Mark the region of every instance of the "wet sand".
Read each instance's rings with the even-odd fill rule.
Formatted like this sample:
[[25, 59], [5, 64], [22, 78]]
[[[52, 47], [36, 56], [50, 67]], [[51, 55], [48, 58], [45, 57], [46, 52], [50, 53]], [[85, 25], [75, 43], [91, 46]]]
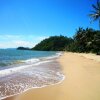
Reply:
[[69, 53], [64, 53], [58, 60], [60, 63], [62, 67], [63, 71], [65, 75], [65, 79], [62, 83], [45, 87], [44, 88], [32, 89], [14, 97], [8, 98], [4, 100], [100, 100], [100, 62], [97, 60], [100, 59], [100, 56], [94, 55], [95, 56], [91, 58], [91, 54], [87, 54], [87, 56], [83, 55], [85, 54]]

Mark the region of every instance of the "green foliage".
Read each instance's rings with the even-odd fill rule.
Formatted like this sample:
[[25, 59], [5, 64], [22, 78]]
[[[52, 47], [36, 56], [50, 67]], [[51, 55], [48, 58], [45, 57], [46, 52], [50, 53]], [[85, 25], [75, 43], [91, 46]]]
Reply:
[[90, 18], [94, 19], [92, 20], [94, 21], [98, 20], [99, 22], [99, 29], [100, 27], [100, 1], [98, 0], [96, 1], [98, 2], [94, 5], [95, 4], [92, 5], [93, 11], [90, 11], [93, 13], [89, 14]]
[[73, 39], [60, 35], [61, 36], [52, 36], [46, 39], [45, 39], [38, 44], [33, 48], [31, 49], [33, 50], [37, 50], [50, 51], [63, 51], [67, 45], [68, 45], [73, 42]]
[[67, 46], [66, 49], [66, 50], [76, 52], [90, 52], [99, 53], [100, 51], [100, 31], [96, 31], [90, 28], [82, 29], [84, 28], [80, 28], [76, 31], [76, 35], [75, 33], [73, 40], [74, 38], [74, 42]]
[[98, 54], [100, 54], [100, 31], [96, 31], [90, 28], [82, 29], [84, 28], [79, 28], [76, 32], [76, 33], [73, 37], [73, 39], [71, 38], [66, 37], [61, 35], [62, 36], [52, 36], [46, 39], [45, 39], [38, 44], [33, 48], [32, 49], [32, 50], [36, 50], [51, 51], [61, 51], [65, 50], [73, 52], [92, 52]]
[[96, 31], [96, 34], [94, 35], [93, 44], [92, 43], [93, 46], [92, 51], [98, 53], [96, 54], [100, 54], [100, 31]]

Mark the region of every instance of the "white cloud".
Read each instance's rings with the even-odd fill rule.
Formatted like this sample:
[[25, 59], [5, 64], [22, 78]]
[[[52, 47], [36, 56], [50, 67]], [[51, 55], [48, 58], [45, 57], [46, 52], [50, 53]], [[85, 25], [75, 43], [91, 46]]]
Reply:
[[15, 39], [13, 38], [17, 39], [21, 37], [18, 35], [0, 35], [0, 38], [3, 39]]
[[36, 37], [39, 39], [37, 40], [42, 40], [47, 38], [49, 38], [45, 36]]
[[13, 45], [14, 44], [17, 46], [22, 46], [27, 47], [27, 46], [31, 47], [34, 46], [32, 42], [20, 40], [18, 41], [13, 41]]
[[32, 48], [33, 47], [42, 40], [48, 37], [43, 36], [39, 36], [27, 35], [28, 36], [24, 35], [0, 35], [0, 48], [15, 48], [21, 46], [28, 47]]
[[21, 41], [13, 41], [9, 42], [1, 42], [0, 44], [0, 48], [15, 48], [20, 46], [29, 47], [30, 47], [30, 48], [35, 46], [37, 44], [31, 43], [33, 42]]

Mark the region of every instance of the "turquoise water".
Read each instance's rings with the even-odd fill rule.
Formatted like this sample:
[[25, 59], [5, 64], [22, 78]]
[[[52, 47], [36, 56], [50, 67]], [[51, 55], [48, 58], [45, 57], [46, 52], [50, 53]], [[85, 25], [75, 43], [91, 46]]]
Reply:
[[22, 63], [26, 61], [26, 62], [30, 60], [32, 62], [33, 59], [33, 62], [37, 61], [37, 59], [43, 57], [47, 57], [51, 56], [56, 55], [57, 52], [50, 51], [52, 52], [44, 51], [37, 51], [23, 50], [9, 49], [0, 49], [0, 67], [7, 68], [7, 66], [12, 65], [19, 64], [17, 63]]
[[60, 52], [56, 52], [50, 51], [49, 52], [45, 51], [34, 51], [10, 49], [0, 49], [0, 100], [11, 96], [16, 95], [18, 94], [26, 91], [33, 88], [41, 88], [50, 85], [56, 84], [60, 82], [64, 79], [64, 76], [62, 72], [60, 64], [59, 64], [56, 59], [62, 54]]

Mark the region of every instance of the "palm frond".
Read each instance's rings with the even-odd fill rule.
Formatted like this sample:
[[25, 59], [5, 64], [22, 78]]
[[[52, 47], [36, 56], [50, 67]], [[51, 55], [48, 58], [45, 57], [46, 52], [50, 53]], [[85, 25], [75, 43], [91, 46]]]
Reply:
[[90, 12], [95, 14], [96, 13], [98, 12], [96, 11], [90, 11]]
[[97, 8], [93, 3], [92, 6], [95, 10], [99, 10], [98, 6]]
[[92, 20], [93, 22], [98, 20], [100, 18], [97, 16], [93, 17], [92, 16]]
[[97, 1], [97, 6], [100, 10], [100, 1], [98, 0]]
[[100, 1], [98, 0], [97, 0], [97, 4], [96, 5], [92, 4], [93, 9], [94, 8], [92, 12], [91, 10], [92, 14], [89, 14], [89, 17], [92, 19], [91, 22], [98, 20], [99, 22], [99, 28], [100, 26]]
[[99, 19], [99, 16], [95, 16], [94, 18], [94, 22], [95, 21]]
[[90, 17], [94, 17], [99, 16], [99, 14], [89, 14]]

